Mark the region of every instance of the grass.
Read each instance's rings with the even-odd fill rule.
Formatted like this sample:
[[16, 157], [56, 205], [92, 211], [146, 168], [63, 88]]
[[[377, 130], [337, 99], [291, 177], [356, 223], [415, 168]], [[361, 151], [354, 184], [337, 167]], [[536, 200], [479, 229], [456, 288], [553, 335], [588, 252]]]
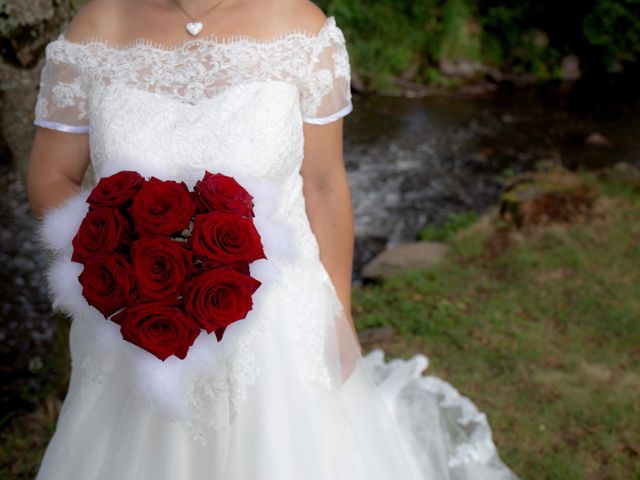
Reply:
[[416, 271], [393, 277], [380, 286], [364, 286], [354, 293], [354, 314], [359, 330], [387, 325], [395, 328], [396, 336], [382, 345], [389, 357], [410, 355], [417, 350], [425, 352], [431, 359], [431, 372], [449, 380], [488, 414], [501, 456], [523, 479], [640, 479], [640, 406], [636, 397], [640, 387], [640, 248], [640, 195], [620, 186], [597, 180], [595, 176], [583, 174], [601, 193], [594, 218], [579, 223], [538, 226], [517, 233], [491, 228], [485, 220], [463, 230], [450, 241], [453, 250], [444, 263], [427, 271]]
[[[442, 225], [444, 232], [429, 231], [428, 238], [447, 238], [452, 249], [446, 260], [435, 268], [398, 275], [381, 284], [354, 288], [353, 297], [354, 316], [359, 330], [390, 325], [397, 333], [384, 343], [367, 345], [364, 350], [383, 346], [388, 358], [410, 356], [418, 351], [426, 353], [432, 362], [429, 371], [451, 382], [488, 414], [502, 459], [523, 479], [552, 480], [640, 478], [640, 404], [636, 401], [640, 385], [640, 238], [640, 196], [626, 187], [585, 174], [585, 178], [601, 192], [594, 217], [577, 223], [540, 226], [517, 232], [493, 228], [485, 216], [470, 225], [464, 216]], [[13, 419], [0, 436], [0, 479], [33, 479], [44, 449], [54, 427], [64, 389], [57, 388], [58, 395], [48, 395], [36, 411]]]
[[474, 223], [478, 218], [477, 212], [470, 211], [468, 212], [458, 212], [450, 214], [446, 220], [441, 225], [428, 225], [423, 227], [418, 234], [419, 240], [446, 242], [456, 234], [460, 230]]

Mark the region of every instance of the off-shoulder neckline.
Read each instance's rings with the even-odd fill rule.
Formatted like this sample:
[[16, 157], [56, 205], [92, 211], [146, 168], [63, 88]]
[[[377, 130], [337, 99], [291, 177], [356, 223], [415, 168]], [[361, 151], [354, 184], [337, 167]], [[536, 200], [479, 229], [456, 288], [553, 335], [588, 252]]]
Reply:
[[124, 44], [119, 44], [100, 36], [93, 36], [81, 41], [71, 41], [65, 36], [66, 30], [62, 31], [54, 41], [77, 47], [99, 46], [116, 51], [127, 51], [140, 46], [168, 53], [188, 49], [195, 46], [208, 45], [225, 46], [229, 45], [246, 44], [261, 46], [272, 46], [296, 38], [312, 41], [320, 38], [332, 28], [338, 28], [334, 16], [327, 16], [320, 29], [314, 33], [302, 28], [294, 28], [274, 37], [263, 39], [256, 37], [243, 35], [227, 36], [220, 36], [214, 33], [181, 41], [171, 46], [141, 37], [136, 38]]

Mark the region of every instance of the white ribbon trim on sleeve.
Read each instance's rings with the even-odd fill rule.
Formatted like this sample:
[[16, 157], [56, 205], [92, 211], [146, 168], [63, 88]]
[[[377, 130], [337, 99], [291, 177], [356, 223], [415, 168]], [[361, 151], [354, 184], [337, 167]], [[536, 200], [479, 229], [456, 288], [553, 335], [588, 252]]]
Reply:
[[307, 118], [303, 119], [304, 123], [316, 124], [321, 125], [329, 123], [339, 119], [340, 118], [345, 116], [350, 113], [354, 109], [351, 101], [349, 104], [337, 112], [329, 116], [312, 118]]
[[73, 126], [58, 122], [53, 122], [37, 118], [33, 121], [34, 125], [46, 128], [53, 129], [65, 132], [82, 134], [81, 133], [89, 133], [89, 126]]

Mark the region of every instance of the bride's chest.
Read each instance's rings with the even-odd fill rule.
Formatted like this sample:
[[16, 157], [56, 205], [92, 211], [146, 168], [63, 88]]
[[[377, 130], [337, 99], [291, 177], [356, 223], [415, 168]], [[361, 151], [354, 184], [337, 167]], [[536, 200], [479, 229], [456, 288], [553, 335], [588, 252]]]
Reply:
[[230, 87], [210, 98], [203, 98], [193, 104], [181, 101], [161, 93], [148, 91], [125, 84], [114, 84], [96, 87], [91, 96], [91, 133], [90, 137], [92, 160], [97, 173], [106, 173], [126, 168], [161, 177], [184, 178], [201, 175], [203, 169], [213, 169], [231, 174], [248, 174], [275, 179], [286, 177], [299, 167], [303, 145], [302, 122], [296, 86], [281, 80], [243, 83]]
[[88, 81], [92, 161], [97, 175], [103, 175], [125, 168], [160, 177], [187, 179], [201, 176], [203, 168], [232, 174], [247, 174], [274, 179], [283, 178], [298, 170], [301, 162], [303, 143], [299, 82], [307, 73], [308, 65], [304, 58], [289, 54], [281, 58], [265, 56], [253, 49], [234, 49], [232, 57], [220, 53], [157, 57], [146, 55], [136, 56], [137, 49], [128, 50], [126, 58], [104, 59], [101, 65], [96, 64], [95, 74]]

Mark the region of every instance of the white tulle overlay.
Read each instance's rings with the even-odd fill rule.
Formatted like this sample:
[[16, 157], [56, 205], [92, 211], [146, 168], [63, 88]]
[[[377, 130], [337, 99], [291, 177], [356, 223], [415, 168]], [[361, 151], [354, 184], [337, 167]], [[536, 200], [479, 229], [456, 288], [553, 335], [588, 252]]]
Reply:
[[45, 215], [41, 226], [42, 242], [54, 255], [47, 273], [54, 306], [70, 314], [71, 381], [58, 422], [38, 475], [38, 480], [193, 480], [214, 479], [237, 480], [480, 480], [517, 478], [499, 459], [486, 416], [446, 381], [424, 374], [427, 358], [419, 354], [408, 360], [385, 361], [381, 349], [362, 356], [330, 277], [320, 261], [319, 248], [307, 218], [300, 171], [303, 158], [303, 122], [320, 125], [337, 120], [351, 111], [349, 63], [344, 37], [331, 16], [317, 34], [294, 30], [270, 41], [242, 37], [222, 39], [211, 36], [188, 40], [172, 49], [141, 39], [121, 47], [98, 37], [76, 44], [62, 34], [47, 46], [34, 124], [72, 134], [88, 134], [95, 179], [123, 170], [136, 170], [145, 176], [183, 181], [191, 188], [206, 170], [233, 176], [254, 196], [255, 223], [261, 235], [267, 257], [249, 264], [252, 275], [263, 283], [254, 296], [254, 307], [244, 319], [229, 326], [221, 342], [203, 332], [183, 361], [173, 356], [164, 361], [123, 340], [118, 327], [85, 301], [78, 278], [83, 266], [71, 261], [71, 240], [87, 210], [85, 189]]

